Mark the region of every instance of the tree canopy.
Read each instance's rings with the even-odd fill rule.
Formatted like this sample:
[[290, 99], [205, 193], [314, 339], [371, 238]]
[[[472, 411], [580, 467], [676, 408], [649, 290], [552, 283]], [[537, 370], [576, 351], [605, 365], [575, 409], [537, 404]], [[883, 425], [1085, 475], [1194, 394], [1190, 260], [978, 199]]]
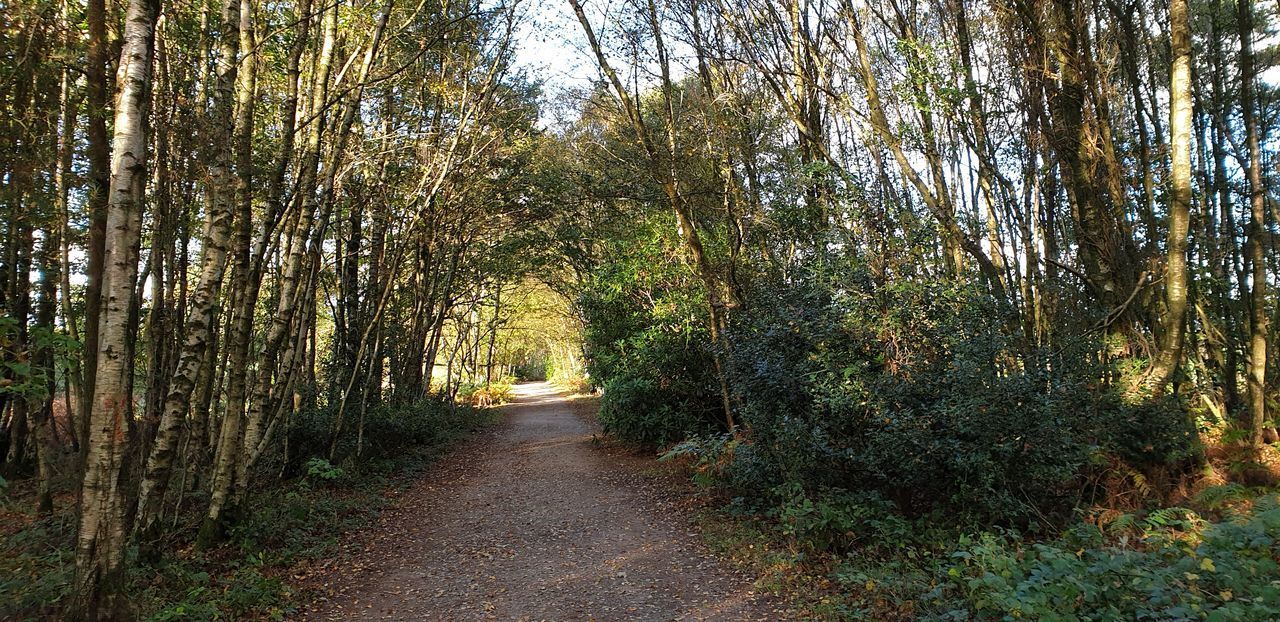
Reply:
[[[479, 1], [6, 0], [0, 13], [0, 425], [4, 481], [27, 483], [39, 516], [74, 515], [74, 579], [52, 607], [79, 620], [141, 615], [127, 600], [131, 569], [180, 546], [216, 547], [252, 514], [248, 496], [275, 483], [396, 453], [496, 399], [514, 379], [550, 379], [600, 389], [603, 430], [633, 444], [698, 456], [702, 470], [757, 511], [810, 498], [886, 509], [896, 518], [1059, 532], [1081, 511], [1118, 502], [1125, 510], [1181, 503], [1207, 485], [1276, 483], [1276, 281], [1276, 4], [1240, 0], [627, 0], [611, 3], [562, 0], [592, 84], [556, 89], [520, 64], [521, 31], [546, 5]], [[826, 551], [857, 544], [829, 533], [816, 539]]]

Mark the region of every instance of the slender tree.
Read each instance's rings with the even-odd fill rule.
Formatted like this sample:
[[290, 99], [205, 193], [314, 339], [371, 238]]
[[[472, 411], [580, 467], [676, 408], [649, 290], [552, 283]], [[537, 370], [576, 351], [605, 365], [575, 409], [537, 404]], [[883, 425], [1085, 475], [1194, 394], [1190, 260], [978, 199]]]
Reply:
[[1173, 376], [1182, 359], [1186, 330], [1188, 298], [1188, 240], [1192, 195], [1192, 84], [1191, 80], [1192, 50], [1188, 0], [1170, 0], [1171, 63], [1170, 102], [1171, 186], [1168, 221], [1165, 296], [1166, 313], [1160, 350], [1153, 364], [1149, 381], [1152, 388], [1160, 392]]
[[107, 229], [97, 359], [86, 459], [76, 551], [76, 582], [74, 616], [85, 620], [116, 619], [129, 609], [124, 589], [128, 494], [125, 467], [132, 439], [133, 371], [130, 325], [137, 275], [147, 172], [148, 143], [146, 129], [155, 27], [160, 7], [156, 0], [130, 0], [127, 6], [124, 35], [118, 71], [112, 147], [111, 176], [107, 206]]
[[1261, 446], [1266, 419], [1266, 382], [1267, 340], [1269, 316], [1266, 307], [1266, 257], [1263, 239], [1265, 232], [1265, 189], [1263, 185], [1260, 141], [1254, 95], [1256, 76], [1254, 68], [1253, 40], [1254, 34], [1253, 9], [1251, 0], [1237, 0], [1237, 24], [1240, 41], [1239, 57], [1241, 114], [1244, 127], [1248, 160], [1247, 177], [1250, 211], [1246, 249], [1246, 257], [1251, 268], [1248, 292], [1249, 308], [1249, 332], [1247, 377], [1250, 439], [1255, 446]]

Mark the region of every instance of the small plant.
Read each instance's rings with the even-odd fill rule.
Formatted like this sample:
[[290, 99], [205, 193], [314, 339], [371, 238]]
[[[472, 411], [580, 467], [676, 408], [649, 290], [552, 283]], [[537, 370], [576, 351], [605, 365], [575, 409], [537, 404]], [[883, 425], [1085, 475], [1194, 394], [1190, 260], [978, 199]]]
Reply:
[[341, 478], [345, 473], [343, 469], [335, 466], [325, 459], [316, 457], [309, 459], [306, 465], [306, 470], [307, 476], [327, 481], [332, 481]]
[[466, 383], [460, 386], [456, 398], [458, 402], [477, 407], [487, 407], [500, 405], [510, 402], [514, 396], [512, 380], [508, 378], [488, 382]]
[[945, 574], [945, 584], [919, 599], [931, 603], [935, 611], [924, 619], [956, 620], [1038, 619], [1043, 620], [1136, 619], [1163, 620], [1260, 620], [1280, 617], [1280, 512], [1274, 495], [1255, 500], [1255, 511], [1247, 517], [1213, 524], [1182, 508], [1168, 508], [1151, 512], [1139, 522], [1143, 532], [1131, 546], [1080, 547], [1066, 539], [1029, 545], [1014, 535], [985, 534], [962, 542]]
[[907, 521], [898, 515], [892, 505], [873, 493], [856, 493], [840, 490], [824, 490], [816, 494], [809, 494], [796, 482], [775, 488], [773, 492], [781, 501], [775, 513], [783, 533], [794, 538], [800, 546], [814, 552], [844, 553], [861, 543], [874, 547], [896, 547], [904, 545], [909, 541], [911, 528]]
[[696, 484], [706, 487], [722, 485], [726, 484], [725, 473], [726, 467], [733, 463], [735, 454], [741, 443], [738, 439], [726, 434], [715, 436], [694, 436], [673, 446], [660, 456], [659, 461], [688, 461], [692, 470], [692, 477]]
[[1211, 510], [1231, 512], [1233, 506], [1248, 500], [1252, 497], [1247, 487], [1237, 483], [1229, 483], [1221, 485], [1207, 487], [1195, 496], [1195, 505], [1206, 507]]

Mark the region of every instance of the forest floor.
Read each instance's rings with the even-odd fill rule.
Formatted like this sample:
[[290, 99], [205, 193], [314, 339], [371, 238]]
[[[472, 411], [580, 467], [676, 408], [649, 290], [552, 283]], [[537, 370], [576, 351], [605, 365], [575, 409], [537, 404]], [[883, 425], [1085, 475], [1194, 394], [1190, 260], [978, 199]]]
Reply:
[[300, 616], [312, 620], [777, 620], [789, 618], [786, 605], [754, 588], [752, 578], [706, 549], [692, 519], [698, 502], [672, 483], [673, 475], [650, 459], [602, 444], [591, 419], [591, 402], [564, 396], [548, 383], [520, 385], [498, 428], [458, 447], [408, 490], [371, 528], [350, 536], [332, 562], [309, 570], [306, 585], [317, 598]]

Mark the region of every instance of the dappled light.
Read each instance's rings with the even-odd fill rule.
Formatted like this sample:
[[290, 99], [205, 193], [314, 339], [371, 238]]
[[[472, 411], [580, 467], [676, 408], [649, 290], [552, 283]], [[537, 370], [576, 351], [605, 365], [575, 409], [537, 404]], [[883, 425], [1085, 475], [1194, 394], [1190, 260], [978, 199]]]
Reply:
[[1277, 177], [1280, 4], [1246, 0], [421, 0], [6, 0], [0, 6], [0, 620], [1111, 620], [1280, 620], [1280, 482]]
[[753, 589], [746, 578], [722, 566], [715, 557], [693, 544], [695, 538], [661, 490], [662, 483], [642, 474], [648, 459], [602, 453], [593, 445], [590, 411], [581, 411], [548, 383], [518, 385], [498, 436], [482, 446], [472, 446], [445, 459], [402, 503], [359, 548], [353, 559], [338, 562], [324, 574], [335, 590], [304, 619], [348, 619], [356, 615], [382, 619], [465, 619], [490, 616], [503, 618], [670, 619], [712, 611], [734, 620], [773, 620], [786, 618], [783, 606]]

